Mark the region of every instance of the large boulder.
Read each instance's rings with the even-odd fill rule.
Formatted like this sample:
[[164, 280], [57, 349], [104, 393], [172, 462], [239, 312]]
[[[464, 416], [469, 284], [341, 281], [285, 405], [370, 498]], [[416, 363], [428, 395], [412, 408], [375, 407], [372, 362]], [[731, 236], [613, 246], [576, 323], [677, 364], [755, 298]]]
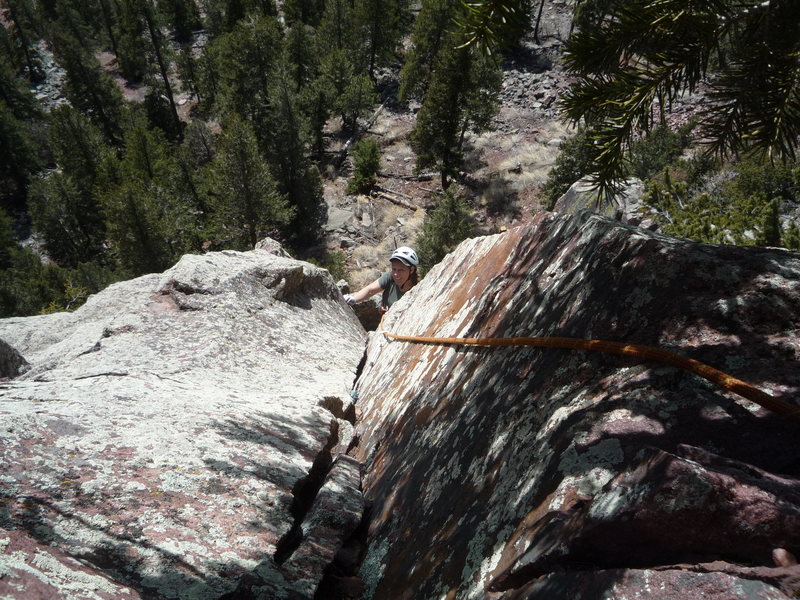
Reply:
[[[365, 463], [364, 493], [372, 508], [368, 545], [361, 568], [368, 598], [468, 600], [485, 598], [558, 600], [648, 597], [667, 599], [790, 598], [800, 591], [800, 475], [800, 417], [788, 418], [726, 391], [691, 373], [646, 360], [585, 351], [523, 347], [482, 348], [391, 340], [373, 332], [358, 388], [362, 419], [356, 456]], [[387, 313], [381, 329], [395, 334], [443, 338], [556, 336], [599, 339], [658, 347], [684, 354], [757, 386], [792, 409], [800, 383], [800, 254], [778, 250], [705, 245], [660, 235], [585, 212], [576, 215], [541, 213], [528, 225], [500, 235], [466, 240]]]
[[168, 271], [116, 284], [94, 296], [76, 312], [0, 320], [0, 335], [30, 363], [28, 371], [0, 385], [0, 596], [18, 598], [219, 598], [225, 594], [262, 599], [312, 598], [326, 568], [363, 517], [359, 464], [343, 455], [353, 439], [354, 410], [349, 392], [363, 352], [365, 333], [326, 271], [273, 251], [223, 252], [184, 257]]
[[28, 368], [28, 363], [18, 351], [0, 338], [0, 379], [9, 379], [15, 377]]
[[627, 224], [638, 225], [646, 229], [653, 230], [658, 230], [658, 223], [654, 209], [646, 205], [642, 200], [644, 193], [644, 185], [642, 181], [636, 178], [630, 178], [623, 182], [622, 188], [611, 203], [604, 203], [595, 184], [587, 177], [574, 182], [570, 187], [556, 202], [553, 208], [554, 212], [562, 212], [574, 214], [584, 210], [590, 210], [606, 216], [612, 217]]

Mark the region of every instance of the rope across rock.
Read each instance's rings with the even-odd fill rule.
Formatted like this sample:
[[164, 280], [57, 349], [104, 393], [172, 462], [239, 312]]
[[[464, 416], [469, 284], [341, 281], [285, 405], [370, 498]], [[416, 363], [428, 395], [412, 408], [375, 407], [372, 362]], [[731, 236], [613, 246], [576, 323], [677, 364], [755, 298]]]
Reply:
[[567, 337], [449, 338], [399, 335], [383, 331], [384, 336], [393, 340], [417, 343], [494, 347], [518, 346], [548, 348], [555, 348], [602, 352], [653, 360], [691, 372], [725, 389], [754, 402], [767, 409], [794, 421], [800, 424], [800, 407], [772, 396], [758, 388], [726, 373], [693, 359], [674, 352], [650, 346], [608, 341]]

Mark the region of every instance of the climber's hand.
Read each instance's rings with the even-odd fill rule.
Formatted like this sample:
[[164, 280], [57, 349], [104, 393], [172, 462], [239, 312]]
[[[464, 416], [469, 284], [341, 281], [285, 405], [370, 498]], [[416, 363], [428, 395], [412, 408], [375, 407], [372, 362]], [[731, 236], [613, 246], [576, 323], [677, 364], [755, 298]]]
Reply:
[[356, 303], [356, 301], [353, 295], [349, 294], [345, 294], [344, 297], [345, 302], [349, 305], [352, 305]]

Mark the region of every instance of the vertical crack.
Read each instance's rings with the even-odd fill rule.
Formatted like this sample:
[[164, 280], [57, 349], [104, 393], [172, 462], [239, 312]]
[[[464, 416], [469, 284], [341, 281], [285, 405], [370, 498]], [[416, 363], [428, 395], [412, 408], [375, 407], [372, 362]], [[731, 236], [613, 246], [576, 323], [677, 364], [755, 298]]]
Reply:
[[340, 397], [334, 396], [325, 396], [320, 404], [320, 405], [332, 413], [334, 417], [348, 422], [352, 425], [354, 425], [356, 420], [356, 415], [355, 402], [345, 403]]
[[339, 441], [339, 422], [335, 419], [331, 419], [330, 432], [326, 444], [316, 457], [308, 474], [296, 482], [292, 489], [293, 501], [290, 509], [293, 519], [293, 527], [278, 541], [273, 558], [278, 565], [283, 564], [299, 546], [303, 539], [302, 524], [327, 476], [333, 462], [332, 450]]
[[365, 554], [372, 510], [368, 504], [364, 510], [360, 523], [350, 536], [343, 544], [332, 561], [326, 568], [313, 600], [342, 600], [361, 597], [364, 589], [364, 585], [359, 573]]

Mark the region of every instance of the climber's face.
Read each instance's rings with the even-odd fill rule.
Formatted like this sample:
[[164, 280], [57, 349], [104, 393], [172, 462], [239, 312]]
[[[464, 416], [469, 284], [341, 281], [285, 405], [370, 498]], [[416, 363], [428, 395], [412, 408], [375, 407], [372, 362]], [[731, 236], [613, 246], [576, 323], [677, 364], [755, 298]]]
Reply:
[[408, 282], [411, 272], [411, 268], [398, 259], [393, 259], [391, 262], [391, 275], [393, 280], [398, 287], [402, 289], [404, 285]]

